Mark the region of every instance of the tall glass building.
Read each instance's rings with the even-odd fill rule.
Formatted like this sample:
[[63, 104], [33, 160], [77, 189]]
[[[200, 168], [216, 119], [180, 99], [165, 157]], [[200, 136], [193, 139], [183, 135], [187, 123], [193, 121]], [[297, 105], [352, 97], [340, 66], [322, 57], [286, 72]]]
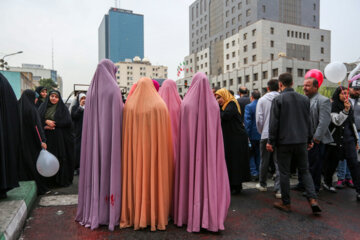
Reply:
[[99, 27], [98, 33], [99, 39], [99, 61], [105, 58], [112, 60], [114, 62], [125, 61], [125, 59], [131, 59], [137, 56], [144, 59], [144, 19], [143, 15], [135, 14], [131, 11], [117, 8], [111, 8], [106, 16], [105, 15]]

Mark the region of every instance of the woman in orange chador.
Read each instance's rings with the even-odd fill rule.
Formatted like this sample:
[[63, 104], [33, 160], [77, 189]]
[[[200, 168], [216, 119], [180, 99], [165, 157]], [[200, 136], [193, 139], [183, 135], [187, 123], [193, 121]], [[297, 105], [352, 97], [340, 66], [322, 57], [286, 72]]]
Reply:
[[137, 82], [137, 86], [131, 97], [124, 106], [123, 119], [122, 164], [122, 208], [120, 224], [120, 228], [124, 228], [133, 226], [135, 230], [151, 225], [151, 231], [160, 230], [165, 230], [170, 213], [172, 198], [173, 174], [174, 168], [173, 163], [174, 159], [171, 130], [171, 124], [169, 114], [165, 103], [157, 92], [151, 79], [147, 78], [142, 78]]

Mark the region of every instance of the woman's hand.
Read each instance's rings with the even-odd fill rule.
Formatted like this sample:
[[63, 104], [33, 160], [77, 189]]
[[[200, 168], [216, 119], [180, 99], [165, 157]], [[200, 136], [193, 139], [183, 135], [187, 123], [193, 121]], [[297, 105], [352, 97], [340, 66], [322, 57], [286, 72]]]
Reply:
[[47, 148], [47, 144], [43, 142], [42, 141], [41, 146], [45, 151]]
[[45, 122], [49, 127], [54, 128], [55, 128], [56, 124], [55, 125], [55, 121], [50, 120], [46, 120]]
[[351, 105], [351, 104], [347, 98], [344, 102], [345, 111], [348, 112], [349, 112]]
[[56, 127], [51, 127], [47, 125], [47, 126], [44, 127], [45, 130], [54, 130], [55, 128]]

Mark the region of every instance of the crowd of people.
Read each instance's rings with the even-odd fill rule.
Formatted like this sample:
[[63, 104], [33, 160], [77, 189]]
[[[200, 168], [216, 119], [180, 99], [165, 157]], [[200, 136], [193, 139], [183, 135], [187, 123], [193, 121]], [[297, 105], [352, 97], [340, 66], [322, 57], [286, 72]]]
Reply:
[[[151, 230], [165, 230], [171, 218], [176, 226], [186, 225], [189, 232], [197, 232], [203, 229], [216, 232], [224, 229], [224, 224], [232, 195], [240, 194], [244, 182], [255, 181], [257, 190], [264, 192], [268, 190], [267, 180], [273, 176], [275, 198], [282, 200], [274, 202], [274, 207], [287, 212], [291, 212], [290, 187], [290, 176], [297, 171], [299, 183], [293, 189], [302, 190], [314, 215], [318, 215], [322, 212], [316, 197], [321, 189], [336, 192], [335, 188], [354, 187], [357, 193], [356, 198], [360, 202], [360, 164], [357, 156], [360, 125], [360, 83], [354, 81], [350, 89], [339, 86], [330, 100], [318, 93], [319, 81], [311, 77], [304, 80], [304, 96], [294, 91], [292, 75], [286, 72], [267, 82], [267, 93], [262, 96], [258, 89], [250, 92], [244, 87], [240, 87], [238, 95], [224, 88], [211, 88], [207, 76], [202, 73], [195, 74], [190, 87], [183, 99], [179, 95], [175, 81], [167, 79], [161, 86], [155, 81], [145, 77], [133, 85], [125, 102], [116, 82], [117, 67], [109, 60], [102, 60], [98, 65], [87, 93], [79, 93], [69, 110], [65, 105], [59, 91], [38, 87], [36, 91], [24, 90], [18, 103], [7, 79], [0, 73], [0, 197], [5, 198], [8, 190], [18, 186], [18, 180], [32, 180], [36, 182], [39, 195], [46, 194], [55, 187], [72, 185], [74, 174], [79, 176], [78, 207], [75, 220], [91, 230], [107, 224], [109, 229], [132, 227], [136, 230], [150, 226]], [[54, 177], [41, 177], [36, 168], [36, 162], [41, 149], [45, 149], [57, 157], [61, 166]], [[333, 187], [333, 175], [337, 170], [338, 182]]]

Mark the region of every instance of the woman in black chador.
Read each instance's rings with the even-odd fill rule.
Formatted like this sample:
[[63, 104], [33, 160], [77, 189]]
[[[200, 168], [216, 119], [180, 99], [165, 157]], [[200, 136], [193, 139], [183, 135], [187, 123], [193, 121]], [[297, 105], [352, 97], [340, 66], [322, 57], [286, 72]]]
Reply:
[[242, 189], [242, 183], [250, 180], [249, 150], [248, 146], [248, 137], [241, 119], [241, 111], [237, 101], [229, 91], [224, 88], [216, 91], [215, 96], [221, 108], [220, 112], [221, 114], [221, 122], [224, 142], [225, 154], [231, 190], [232, 194], [238, 194]]
[[55, 176], [48, 179], [49, 186], [68, 186], [72, 184], [74, 172], [74, 156], [75, 152], [74, 147], [74, 137], [72, 131], [72, 123], [70, 114], [61, 97], [60, 92], [52, 89], [44, 102], [39, 109], [42, 124], [45, 130], [45, 134], [47, 141], [47, 150], [53, 154], [58, 158], [60, 164], [60, 168], [58, 172]]
[[19, 115], [16, 97], [12, 88], [6, 78], [0, 73], [0, 199], [6, 198], [6, 192], [18, 186], [18, 174], [17, 169], [19, 157], [19, 153], [18, 148], [20, 142], [19, 121]]
[[40, 118], [39, 114], [35, 105], [35, 92], [31, 90], [25, 90], [22, 95], [19, 101], [20, 125], [20, 129], [21, 143], [20, 152], [19, 175], [19, 180], [24, 181], [35, 180], [37, 186], [38, 194], [40, 195], [45, 194], [48, 190], [45, 183], [43, 178], [41, 177], [36, 168], [36, 162], [40, 152], [42, 148], [47, 149], [46, 140]]
[[75, 104], [71, 109], [71, 115], [73, 122], [74, 126], [75, 142], [75, 175], [78, 175], [80, 166], [80, 162], [81, 142], [83, 120], [85, 104], [86, 97], [85, 93], [79, 93], [76, 99], [76, 103]]
[[37, 100], [35, 104], [36, 108], [39, 108], [40, 106], [45, 100], [47, 96], [47, 88], [42, 86], [40, 86], [36, 88], [35, 92], [36, 92], [38, 96], [37, 95]]

